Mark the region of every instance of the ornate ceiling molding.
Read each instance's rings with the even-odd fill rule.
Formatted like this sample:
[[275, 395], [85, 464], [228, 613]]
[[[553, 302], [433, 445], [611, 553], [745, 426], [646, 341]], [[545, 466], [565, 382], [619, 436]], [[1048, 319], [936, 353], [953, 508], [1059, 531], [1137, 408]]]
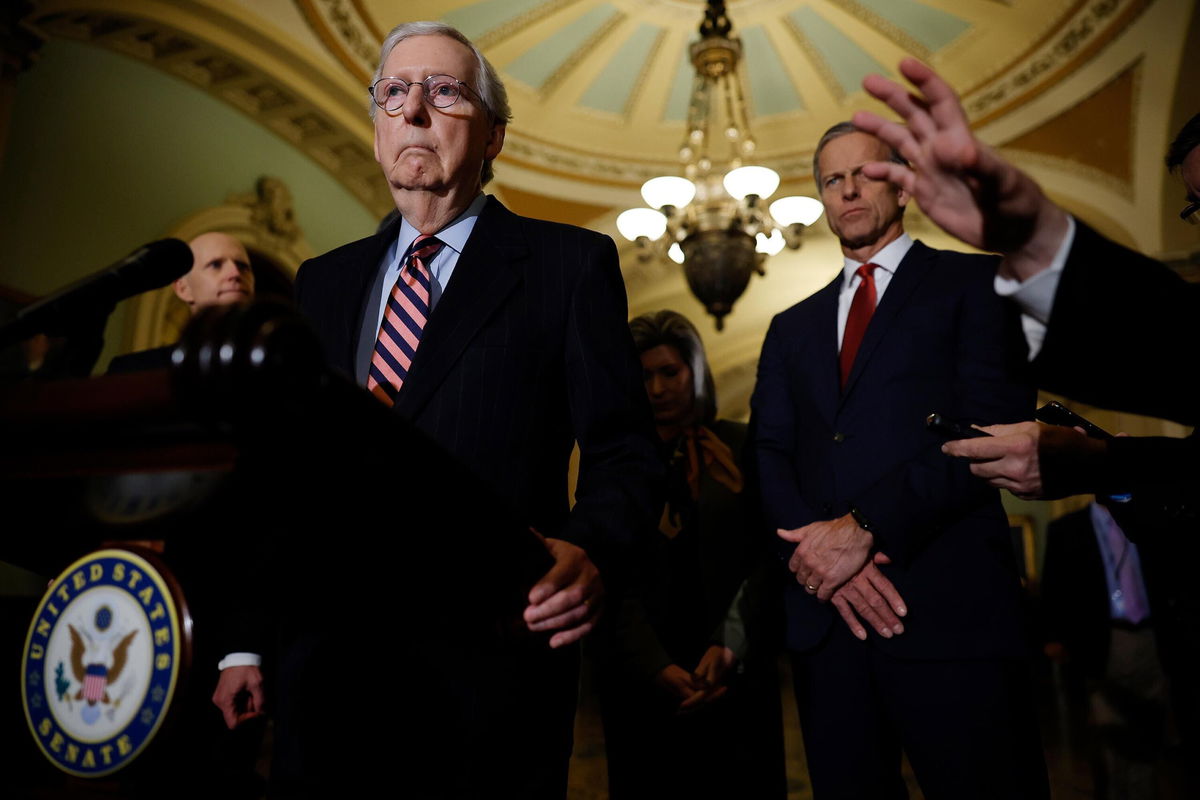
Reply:
[[1064, 25], [1056, 28], [1051, 36], [1023, 59], [1007, 69], [1001, 77], [981, 87], [964, 93], [963, 100], [968, 116], [976, 126], [986, 124], [1030, 101], [1071, 73], [1122, 32], [1151, 4], [1154, 0], [1092, 0], [1081, 7]]
[[[863, 46], [886, 44], [887, 57], [902, 51], [933, 62], [966, 87], [968, 114], [979, 125], [1010, 113], [1066, 77], [1122, 32], [1153, 0], [1074, 0], [1052, 3], [1000, 2], [948, 13], [937, 4], [890, 6], [869, 0], [810, 0], [771, 4], [740, 3], [731, 9], [740, 29], [766, 26], [777, 48], [790, 41], [789, 70], [819, 86], [837, 109], [823, 111], [820, 119], [803, 108], [758, 120], [759, 158], [780, 173], [785, 183], [809, 180], [812, 143], [824, 127], [849, 113], [847, 108], [862, 96], [834, 75], [834, 69], [797, 28], [795, 14], [816, 14], [860, 39]], [[554, 90], [566, 81], [590, 81], [606, 56], [584, 58], [596, 49], [616, 50], [612, 42], [600, 42], [632, 31], [641, 24], [673, 32], [670, 39], [663, 32], [654, 52], [670, 49], [684, 19], [689, 31], [695, 24], [681, 3], [606, 1], [612, 15], [572, 57], [558, 66], [551, 80], [530, 90], [510, 75], [510, 93], [519, 112], [509, 131], [504, 160], [560, 178], [569, 177], [583, 184], [635, 187], [650, 176], [675, 170], [679, 132], [675, 126], [648, 122], [632, 94], [625, 115], [599, 116]], [[475, 40], [500, 69], [528, 55], [530, 46], [600, 7], [587, 0], [551, 0], [516, 4], [507, 15], [489, 4], [430, 2], [420, 10], [421, 17], [472, 20]], [[390, 7], [372, 0], [296, 0], [297, 7], [331, 53], [356, 77], [366, 79], [374, 67], [378, 44], [394, 19], [376, 19]], [[931, 42], [908, 7], [967, 26], [964, 34]], [[1008, 38], [1015, 47], [996, 49], [996, 42]], [[1027, 23], [1033, 40], [1019, 38]], [[638, 141], [634, 150], [613, 143]], [[662, 61], [654, 61], [659, 72], [667, 68]]]
[[[364, 111], [354, 112], [352, 99], [327, 83], [318, 68], [297, 54], [290, 54], [274, 43], [270, 55], [286, 60], [287, 78], [265, 68], [267, 48], [242, 36], [245, 25], [213, 8], [192, 3], [38, 2], [25, 23], [43, 35], [82, 41], [130, 56], [183, 79], [211, 95], [231, 105], [273, 132], [320, 164], [372, 212], [381, 216], [394, 206], [373, 156], [370, 124]], [[222, 37], [207, 37], [198, 32], [215, 28]], [[310, 87], [303, 86], [303, 79], [316, 79]]]

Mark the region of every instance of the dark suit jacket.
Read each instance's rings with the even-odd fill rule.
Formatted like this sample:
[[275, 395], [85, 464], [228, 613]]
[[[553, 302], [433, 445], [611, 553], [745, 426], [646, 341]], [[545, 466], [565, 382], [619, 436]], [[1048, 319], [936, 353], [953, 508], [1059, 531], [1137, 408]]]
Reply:
[[[1192, 352], [1200, 338], [1200, 286], [1187, 282], [1160, 263], [1107, 240], [1081, 223], [1077, 223], [1076, 237], [1058, 287], [1042, 349], [1033, 363], [1038, 386], [1094, 405], [1174, 420], [1189, 426], [1200, 422], [1200, 394], [1196, 388], [1196, 360]], [[1200, 470], [1200, 440], [1195, 433], [1187, 438], [1153, 437], [1121, 438], [1109, 443], [1110, 458], [1101, 490], [1122, 491], [1149, 489], [1159, 493], [1160, 518], [1195, 521]], [[1162, 493], [1165, 484], [1176, 484], [1176, 489]]]
[[[997, 491], [971, 476], [967, 465], [940, 453], [941, 438], [926, 429], [923, 419], [933, 411], [973, 423], [990, 424], [1030, 418], [1035, 393], [1020, 380], [1025, 350], [1014, 313], [993, 293], [994, 258], [932, 250], [917, 241], [899, 266], [868, 327], [844, 392], [838, 386], [837, 299], [843, 277], [773, 319], [764, 343], [752, 405], [759, 477], [770, 533], [842, 516], [856, 505], [873, 526], [876, 546], [896, 562], [883, 569], [907, 602], [906, 633], [887, 641], [871, 632], [871, 641], [899, 656], [927, 658], [956, 658], [1019, 654], [1018, 579], [1005, 516]], [[801, 652], [819, 645], [835, 613], [789, 579], [785, 595], [788, 647]], [[795, 547], [778, 540], [778, 554], [785, 559]]]
[[[490, 485], [542, 534], [579, 543], [601, 567], [612, 565], [612, 554], [656, 522], [662, 472], [640, 366], [627, 326], [627, 305], [615, 247], [609, 238], [588, 230], [516, 216], [491, 197], [480, 215], [443, 296], [432, 313], [395, 408]], [[296, 280], [298, 307], [314, 323], [332, 367], [351, 377], [365, 309], [376, 307], [371, 291], [382, 256], [399, 231], [399, 219], [379, 233], [303, 263]], [[582, 451], [575, 509], [569, 514], [567, 487], [568, 462], [575, 439]]]
[[106, 374], [121, 374], [153, 370], [166, 369], [171, 368], [171, 354], [174, 348], [173, 344], [160, 347], [118, 355], [111, 360]]

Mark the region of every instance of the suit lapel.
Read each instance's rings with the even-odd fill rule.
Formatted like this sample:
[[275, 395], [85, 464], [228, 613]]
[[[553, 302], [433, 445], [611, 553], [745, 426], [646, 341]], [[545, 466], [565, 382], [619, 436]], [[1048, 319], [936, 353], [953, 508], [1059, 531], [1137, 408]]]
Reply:
[[872, 354], [888, 332], [900, 309], [904, 307], [915, 288], [919, 285], [932, 264], [931, 250], [919, 241], [915, 241], [900, 263], [870, 321], [852, 367], [851, 374], [842, 394], [843, 401], [850, 393], [870, 361]]
[[529, 249], [520, 234], [518, 218], [493, 198], [489, 198], [454, 269], [452, 278], [422, 333], [421, 342], [407, 378], [397, 398], [396, 409], [409, 417], [416, 415], [427, 402], [479, 330], [506, 301], [522, 277], [521, 261]]
[[840, 271], [835, 279], [814, 297], [816, 308], [811, 332], [814, 372], [811, 377], [815, 400], [825, 419], [832, 424], [836, 415], [840, 394], [837, 329], [838, 299], [844, 276]]
[[362, 254], [346, 259], [347, 279], [339, 285], [344, 287], [348, 296], [340, 308], [358, 308], [357, 314], [347, 314], [345, 324], [351, 326], [345, 331], [346, 351], [342, 354], [349, 366], [347, 374], [353, 377], [358, 374], [358, 349], [363, 330], [365, 314], [378, 312], [380, 299], [371, 292], [381, 271], [380, 263], [387, 249], [398, 237], [400, 221], [399, 216], [373, 238], [365, 240]]

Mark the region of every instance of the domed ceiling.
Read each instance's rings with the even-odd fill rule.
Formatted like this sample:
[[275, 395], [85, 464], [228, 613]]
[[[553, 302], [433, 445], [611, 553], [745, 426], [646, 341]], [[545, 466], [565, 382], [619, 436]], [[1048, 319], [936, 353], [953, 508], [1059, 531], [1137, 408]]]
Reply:
[[[121, 0], [32, 0], [27, 25], [41, 35], [69, 37], [122, 52], [203, 88], [246, 114], [321, 165], [380, 217], [392, 206], [374, 159], [366, 89], [382, 40], [392, 25], [411, 19], [439, 19], [456, 26], [480, 45], [507, 84], [515, 114], [489, 190], [519, 213], [592, 227], [617, 237], [614, 219], [623, 208], [642, 204], [637, 188], [648, 176], [677, 173], [692, 73], [686, 47], [697, 35], [705, 4], [697, 0]], [[823, 130], [860, 108], [882, 109], [858, 87], [866, 73], [893, 75], [899, 59], [909, 54], [930, 62], [959, 90], [979, 135], [1034, 175], [1052, 197], [1110, 236], [1151, 253], [1172, 256], [1200, 250], [1200, 234], [1179, 224], [1173, 212], [1183, 193], [1162, 168], [1162, 154], [1175, 130], [1200, 107], [1200, 83], [1194, 79], [1200, 32], [1194, 0], [729, 0], [726, 11], [745, 50], [741, 71], [760, 161], [782, 173], [780, 194], [811, 193], [811, 149]], [[735, 415], [744, 412], [763, 332], [771, 316], [828, 282], [841, 263], [837, 244], [820, 222], [806, 233], [803, 249], [770, 257], [765, 278], [754, 278], [719, 337], [701, 323], [726, 408]], [[676, 265], [640, 259], [634, 247], [622, 244], [621, 257], [632, 313], [670, 306], [703, 321]], [[915, 211], [905, 225], [933, 246], [955, 246]]]
[[[1083, 0], [977, 0], [970, 2], [919, 0], [732, 0], [726, 9], [744, 46], [743, 79], [762, 162], [777, 169], [788, 180], [806, 176], [813, 143], [830, 124], [846, 117], [869, 101], [859, 85], [872, 72], [891, 75], [900, 58], [910, 54], [934, 64], [965, 95], [972, 118], [981, 123], [1042, 90], [1087, 50], [1106, 41], [1144, 7], [1146, 2], [1087, 2]], [[676, 168], [694, 70], [687, 55], [706, 5], [698, 0], [455, 0], [416, 4], [421, 14], [453, 24], [478, 43], [506, 80], [515, 112], [505, 156], [509, 163], [616, 185], [639, 185], [644, 179]], [[355, 2], [301, 2], [307, 20], [348, 71], [365, 84], [375, 69], [379, 43], [393, 24], [414, 14], [414, 4], [385, 0], [359, 0]]]

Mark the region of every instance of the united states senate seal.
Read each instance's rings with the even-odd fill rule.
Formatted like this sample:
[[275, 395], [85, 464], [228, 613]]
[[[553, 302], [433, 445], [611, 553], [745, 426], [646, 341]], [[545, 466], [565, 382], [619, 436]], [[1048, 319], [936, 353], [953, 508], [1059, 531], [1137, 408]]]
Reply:
[[105, 548], [79, 559], [56, 578], [40, 603], [29, 629], [22, 656], [22, 695], [24, 710], [31, 732], [44, 755], [61, 770], [75, 776], [96, 777], [112, 774], [130, 764], [152, 740], [168, 711], [180, 677], [181, 661], [190, 633], [190, 619], [168, 573], [134, 551]]

